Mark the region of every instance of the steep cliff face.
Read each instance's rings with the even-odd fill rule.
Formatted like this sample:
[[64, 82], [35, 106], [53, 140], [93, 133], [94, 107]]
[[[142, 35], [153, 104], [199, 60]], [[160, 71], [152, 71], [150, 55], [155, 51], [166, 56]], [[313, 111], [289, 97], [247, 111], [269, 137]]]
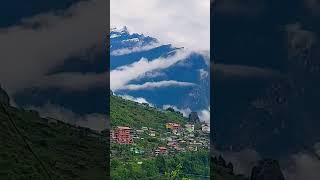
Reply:
[[191, 112], [189, 115], [189, 122], [194, 123], [199, 123], [200, 121], [199, 117], [197, 112]]

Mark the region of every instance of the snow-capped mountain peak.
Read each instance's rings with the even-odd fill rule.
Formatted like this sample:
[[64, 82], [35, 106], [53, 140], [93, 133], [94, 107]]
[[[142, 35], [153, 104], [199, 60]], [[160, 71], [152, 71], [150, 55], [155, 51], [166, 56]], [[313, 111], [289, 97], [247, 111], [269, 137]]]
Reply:
[[[169, 44], [162, 44], [155, 38], [137, 33], [130, 33], [127, 27], [121, 28], [111, 29], [110, 36], [111, 77], [115, 77], [110, 81], [113, 83], [125, 82], [123, 87], [115, 90], [118, 95], [127, 95], [136, 98], [143, 98], [157, 107], [162, 107], [165, 105], [175, 106], [179, 109], [189, 109], [193, 111], [201, 112], [209, 106], [209, 76], [207, 75], [209, 71], [209, 66], [206, 59], [201, 52], [196, 52], [182, 53], [188, 51], [183, 48], [176, 48]], [[190, 96], [191, 93], [195, 96]]]
[[125, 26], [124, 26], [120, 28], [116, 27], [110, 28], [110, 32], [113, 33], [120, 33], [120, 34], [124, 33], [129, 34], [128, 28]]

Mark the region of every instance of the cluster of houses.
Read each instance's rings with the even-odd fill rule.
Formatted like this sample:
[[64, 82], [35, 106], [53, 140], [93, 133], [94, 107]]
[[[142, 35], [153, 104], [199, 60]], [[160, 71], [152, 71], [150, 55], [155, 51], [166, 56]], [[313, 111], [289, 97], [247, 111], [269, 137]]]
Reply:
[[[114, 129], [110, 130], [110, 138], [112, 143], [132, 145], [135, 142], [144, 141], [145, 138], [152, 137], [157, 138], [161, 142], [162, 146], [155, 147], [150, 153], [155, 156], [159, 155], [170, 154], [174, 154], [178, 152], [193, 151], [197, 151], [201, 148], [208, 149], [209, 147], [209, 138], [210, 128], [208, 124], [202, 124], [196, 128], [194, 124], [187, 124], [183, 126], [177, 123], [166, 123], [164, 127], [168, 130], [161, 133], [155, 129], [147, 127], [143, 127], [139, 129], [133, 129], [129, 127], [119, 126]], [[133, 154], [144, 154], [148, 151], [140, 148], [134, 146], [130, 149]]]
[[190, 151], [196, 151], [200, 148], [204, 148], [208, 149], [209, 145], [209, 140], [208, 135], [210, 131], [209, 125], [205, 124], [201, 124], [201, 130], [199, 130], [195, 129], [195, 125], [193, 124], [186, 124], [183, 129], [179, 124], [173, 123], [167, 123], [166, 126], [167, 129], [172, 130], [166, 133], [165, 132], [167, 139], [167, 145], [169, 153], [181, 152]]

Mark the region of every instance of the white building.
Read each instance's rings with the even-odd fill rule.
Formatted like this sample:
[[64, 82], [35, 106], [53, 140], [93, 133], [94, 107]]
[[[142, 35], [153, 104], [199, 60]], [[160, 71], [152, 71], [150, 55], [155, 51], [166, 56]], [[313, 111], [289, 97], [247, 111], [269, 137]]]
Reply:
[[205, 133], [210, 133], [210, 126], [207, 124], [202, 124], [202, 131]]

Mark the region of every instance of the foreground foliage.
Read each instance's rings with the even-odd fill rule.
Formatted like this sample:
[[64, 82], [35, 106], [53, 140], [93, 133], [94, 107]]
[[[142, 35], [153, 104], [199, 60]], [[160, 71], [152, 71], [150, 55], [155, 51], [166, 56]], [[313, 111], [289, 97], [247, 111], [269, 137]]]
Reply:
[[[111, 159], [111, 175], [112, 179], [118, 180], [127, 178], [132, 179], [145, 179], [153, 177], [156, 179], [197, 179], [209, 179], [209, 156], [208, 151], [201, 151], [197, 152], [192, 152], [180, 153], [174, 156], [141, 157], [124, 156]], [[142, 164], [138, 164], [138, 162], [142, 162]]]
[[[106, 179], [106, 157], [107, 144], [103, 138], [99, 134], [87, 129], [75, 127], [61, 122], [49, 123], [47, 119], [40, 118], [36, 112], [5, 106], [5, 111], [0, 109], [0, 161], [0, 179], [30, 179], [35, 180], [52, 179], [56, 180], [91, 179]], [[9, 116], [16, 126], [20, 133], [18, 133], [9, 118]], [[31, 151], [27, 145], [30, 145]]]

